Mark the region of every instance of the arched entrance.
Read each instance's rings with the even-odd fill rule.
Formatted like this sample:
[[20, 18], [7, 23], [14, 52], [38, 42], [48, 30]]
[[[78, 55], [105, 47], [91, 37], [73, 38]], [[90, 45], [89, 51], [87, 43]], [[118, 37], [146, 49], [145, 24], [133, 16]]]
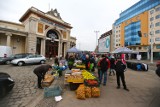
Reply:
[[59, 42], [59, 37], [57, 33], [53, 30], [50, 30], [48, 31], [46, 36], [47, 36], [46, 45], [46, 49], [45, 53], [46, 51], [45, 56], [48, 57], [53, 57], [58, 56], [58, 52]]

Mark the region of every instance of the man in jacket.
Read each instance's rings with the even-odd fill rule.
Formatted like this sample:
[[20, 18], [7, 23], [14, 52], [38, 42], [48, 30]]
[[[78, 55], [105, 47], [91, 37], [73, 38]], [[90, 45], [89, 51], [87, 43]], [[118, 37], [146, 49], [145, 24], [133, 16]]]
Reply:
[[155, 65], [157, 66], [156, 73], [160, 78], [160, 62], [159, 62]]
[[105, 87], [107, 80], [107, 71], [110, 66], [110, 61], [109, 63], [108, 57], [107, 59], [105, 55], [102, 55], [102, 58], [100, 62], [100, 84], [101, 84], [103, 76], [104, 76], [103, 84]]
[[115, 63], [115, 67], [117, 82], [117, 89], [121, 88], [120, 87], [120, 79], [121, 79], [124, 89], [124, 90], [129, 91], [129, 90], [126, 86], [124, 73], [126, 68], [126, 65], [123, 63], [121, 58], [118, 58], [116, 62]]
[[35, 68], [33, 72], [37, 75], [38, 79], [38, 88], [43, 89], [41, 85], [42, 78], [43, 80], [44, 78], [44, 77], [47, 71], [50, 71], [52, 68], [52, 66], [48, 64], [43, 64]]

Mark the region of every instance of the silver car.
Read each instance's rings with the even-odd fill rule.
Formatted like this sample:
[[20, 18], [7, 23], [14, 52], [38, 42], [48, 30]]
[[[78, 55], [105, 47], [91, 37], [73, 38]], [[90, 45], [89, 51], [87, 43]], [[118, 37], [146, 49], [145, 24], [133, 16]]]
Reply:
[[35, 54], [33, 55], [29, 55], [26, 57], [25, 58], [15, 59], [11, 61], [11, 64], [21, 66], [27, 64], [34, 64], [39, 63], [44, 64], [46, 62], [46, 58], [42, 55], [39, 55]]

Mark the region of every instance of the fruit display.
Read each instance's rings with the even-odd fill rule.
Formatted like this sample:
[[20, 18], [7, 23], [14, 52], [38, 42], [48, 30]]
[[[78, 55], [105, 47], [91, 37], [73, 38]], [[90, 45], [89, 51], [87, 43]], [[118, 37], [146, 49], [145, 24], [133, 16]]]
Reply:
[[68, 75], [67, 82], [78, 83], [84, 83], [84, 79], [82, 75], [70, 75], [69, 77]]
[[86, 98], [90, 98], [91, 96], [91, 87], [87, 87], [86, 85], [85, 90], [85, 96]]
[[76, 68], [83, 69], [85, 69], [85, 65], [76, 65]]
[[91, 92], [92, 90], [92, 97], [99, 97], [100, 95], [100, 89], [97, 87], [92, 87]]
[[72, 73], [76, 72], [80, 72], [80, 69], [71, 69]]
[[76, 97], [79, 99], [85, 99], [85, 86], [84, 85], [80, 85], [76, 91]]
[[86, 86], [99, 86], [99, 82], [95, 79], [93, 80], [89, 79], [91, 80], [85, 80], [84, 82]]
[[91, 73], [86, 70], [82, 70], [82, 75], [84, 79], [88, 80], [89, 79], [94, 80], [92, 79], [96, 79], [96, 77]]

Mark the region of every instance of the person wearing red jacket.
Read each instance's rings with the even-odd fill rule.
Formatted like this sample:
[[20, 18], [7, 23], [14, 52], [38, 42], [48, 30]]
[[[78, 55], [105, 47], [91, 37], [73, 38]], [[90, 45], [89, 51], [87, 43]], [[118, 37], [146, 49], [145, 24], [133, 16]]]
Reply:
[[103, 83], [104, 87], [106, 85], [107, 79], [107, 71], [110, 67], [110, 62], [108, 58], [104, 55], [102, 55], [102, 58], [100, 62], [99, 61], [100, 73], [100, 84], [101, 84], [103, 76], [104, 76]]

